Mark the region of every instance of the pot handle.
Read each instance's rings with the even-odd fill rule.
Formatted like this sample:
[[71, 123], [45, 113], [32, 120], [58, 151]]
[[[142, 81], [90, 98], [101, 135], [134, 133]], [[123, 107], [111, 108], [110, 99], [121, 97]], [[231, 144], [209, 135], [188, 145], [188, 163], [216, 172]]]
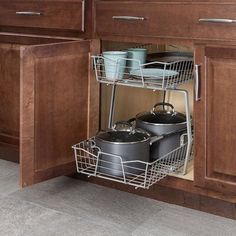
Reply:
[[134, 117], [130, 119], [127, 121], [127, 122], [131, 124], [135, 121], [136, 121], [136, 118]]
[[163, 107], [163, 111], [165, 106], [170, 107], [172, 112], [174, 113], [175, 111], [174, 106], [172, 104], [164, 102], [160, 102], [162, 103], [156, 103], [153, 107], [151, 112], [154, 113], [155, 113], [155, 112], [157, 108], [157, 107], [162, 106]]
[[165, 137], [163, 136], [154, 136], [150, 138], [150, 146], [159, 141], [163, 139]]
[[139, 128], [134, 128], [132, 132], [134, 133], [139, 132], [137, 133], [141, 133], [147, 136], [151, 137], [150, 133], [143, 129]]
[[161, 140], [170, 136], [177, 134], [182, 133], [187, 131], [187, 128], [182, 128], [182, 129], [174, 131], [172, 131], [168, 133], [158, 136], [155, 136], [151, 137], [150, 141], [150, 145], [152, 145], [152, 144]]
[[118, 127], [117, 129], [118, 125], [123, 125], [129, 128], [127, 130], [131, 132], [133, 131], [133, 127], [131, 123], [132, 122], [126, 121], [119, 121], [115, 122], [115, 123], [113, 127], [113, 130], [119, 131]]

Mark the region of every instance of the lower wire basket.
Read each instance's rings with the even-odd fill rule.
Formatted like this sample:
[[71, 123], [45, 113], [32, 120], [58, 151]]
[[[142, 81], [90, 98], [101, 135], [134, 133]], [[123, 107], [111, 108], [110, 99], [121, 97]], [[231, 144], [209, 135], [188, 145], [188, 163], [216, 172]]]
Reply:
[[[78, 173], [101, 178], [122, 183], [133, 186], [137, 188], [141, 188], [148, 189], [152, 185], [159, 181], [165, 177], [169, 174], [175, 172], [184, 165], [186, 159], [187, 147], [188, 142], [180, 144], [178, 148], [174, 150], [162, 157], [152, 162], [134, 161], [123, 161], [121, 156], [111, 154], [102, 152], [99, 147], [97, 147], [93, 138], [86, 140], [81, 142], [73, 146], [74, 151], [77, 170]], [[104, 158], [105, 155], [108, 158]]]

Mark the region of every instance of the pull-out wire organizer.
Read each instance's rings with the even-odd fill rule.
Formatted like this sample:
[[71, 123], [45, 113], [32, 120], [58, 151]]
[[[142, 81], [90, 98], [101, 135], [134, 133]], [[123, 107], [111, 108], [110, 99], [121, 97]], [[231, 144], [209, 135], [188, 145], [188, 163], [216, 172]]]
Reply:
[[116, 60], [108, 59], [101, 55], [90, 56], [93, 60], [96, 79], [100, 83], [112, 86], [111, 102], [110, 107], [108, 128], [112, 128], [113, 124], [115, 109], [116, 91], [117, 85], [149, 89], [156, 91], [162, 90], [167, 91], [176, 92], [183, 95], [185, 109], [187, 128], [187, 133], [181, 136], [179, 147], [173, 150], [162, 157], [158, 157], [155, 161], [145, 162], [139, 160], [127, 161], [121, 156], [114, 155], [110, 153], [104, 153], [96, 144], [94, 137], [79, 143], [73, 146], [77, 170], [78, 173], [87, 175], [89, 177], [97, 177], [133, 186], [137, 188], [149, 189], [148, 188], [168, 175], [178, 172], [182, 172], [182, 174], [186, 174], [188, 163], [192, 158], [192, 147], [193, 141], [191, 119], [189, 100], [189, 96], [188, 91], [177, 87], [194, 79], [194, 63], [192, 57], [187, 58], [183, 58], [169, 62], [155, 61], [141, 64], [139, 60], [124, 58], [120, 58]]
[[92, 176], [114, 181], [122, 183], [133, 186], [136, 188], [140, 188], [147, 189], [151, 186], [165, 177], [169, 174], [174, 173], [184, 166], [187, 150], [186, 134], [181, 136], [180, 146], [176, 149], [160, 158], [152, 162], [145, 162], [137, 160], [131, 161], [123, 161], [122, 156], [119, 156], [107, 153], [102, 152], [96, 145], [95, 139], [93, 138], [81, 142], [73, 146], [74, 151], [77, 170], [78, 173], [84, 174], [90, 177]]
[[115, 60], [107, 58], [101, 55], [95, 55], [97, 56], [92, 56], [94, 65], [96, 78], [98, 82], [108, 84], [112, 84], [143, 88], [147, 88], [155, 90], [159, 90], [174, 89], [181, 85], [186, 83], [194, 79], [194, 64], [193, 59], [185, 59], [172, 62], [160, 62], [156, 61], [143, 64], [140, 64], [140, 61], [135, 59], [119, 58]]

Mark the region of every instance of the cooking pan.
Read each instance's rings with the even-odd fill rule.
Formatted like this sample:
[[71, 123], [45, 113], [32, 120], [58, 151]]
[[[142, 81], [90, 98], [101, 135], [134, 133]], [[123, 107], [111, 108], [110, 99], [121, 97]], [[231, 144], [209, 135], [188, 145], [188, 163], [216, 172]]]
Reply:
[[184, 130], [188, 129], [187, 128], [186, 116], [182, 113], [176, 112], [173, 105], [169, 103], [157, 103], [150, 112], [144, 112], [137, 114], [135, 119], [130, 119], [136, 121], [136, 127], [147, 131], [153, 136], [159, 136], [167, 134], [171, 134], [164, 138], [159, 142], [152, 145], [151, 150], [151, 159], [157, 159], [165, 155], [171, 151], [179, 147], [180, 142], [180, 138]]
[[123, 176], [124, 172], [129, 175], [137, 175], [145, 170], [145, 164], [137, 162], [122, 166], [121, 162], [128, 161], [138, 161], [149, 162], [150, 158], [150, 147], [153, 143], [158, 141], [161, 137], [154, 136], [152, 137], [150, 133], [141, 129], [137, 128], [133, 128], [129, 122], [121, 121], [123, 122], [117, 122], [112, 129], [107, 130], [98, 132], [95, 138], [96, 145], [100, 148], [102, 152], [100, 156], [99, 155], [98, 171], [112, 176]]

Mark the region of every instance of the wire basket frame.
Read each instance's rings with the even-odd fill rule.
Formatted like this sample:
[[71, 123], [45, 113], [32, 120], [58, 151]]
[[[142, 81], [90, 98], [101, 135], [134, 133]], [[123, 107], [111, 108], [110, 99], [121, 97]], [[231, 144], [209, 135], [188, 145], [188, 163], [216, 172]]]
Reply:
[[121, 156], [111, 154], [102, 152], [99, 147], [97, 147], [93, 137], [92, 138], [81, 142], [73, 146], [75, 157], [77, 172], [83, 174], [90, 176], [98, 177], [122, 183], [133, 186], [139, 188], [147, 189], [151, 186], [165, 177], [169, 174], [175, 172], [184, 165], [186, 157], [187, 149], [187, 144], [186, 140], [182, 139], [180, 146], [174, 150], [162, 157], [152, 162], [145, 162], [137, 160], [131, 161], [124, 161]]
[[174, 89], [182, 84], [186, 83], [194, 79], [194, 63], [192, 59], [186, 59], [168, 63], [166, 62], [158, 62], [158, 61], [141, 64], [139, 60], [126, 58], [119, 58], [115, 60], [109, 59], [101, 55], [96, 56], [92, 56], [93, 61], [94, 65], [96, 78], [98, 82], [108, 84], [115, 84], [136, 87], [140, 87], [154, 89], [158, 90]]

